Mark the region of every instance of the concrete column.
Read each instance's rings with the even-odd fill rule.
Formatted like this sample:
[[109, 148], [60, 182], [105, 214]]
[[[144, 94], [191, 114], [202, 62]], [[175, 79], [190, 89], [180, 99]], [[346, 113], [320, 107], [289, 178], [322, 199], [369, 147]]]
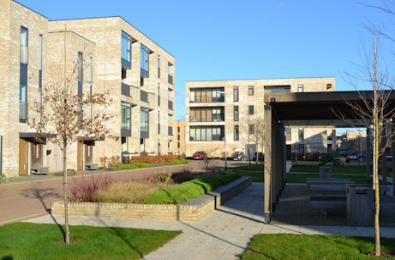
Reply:
[[264, 111], [264, 118], [265, 122], [264, 127], [264, 144], [265, 150], [264, 173], [264, 223], [270, 223], [270, 221], [272, 210], [272, 176], [273, 168], [272, 161], [273, 139], [272, 133], [273, 131], [273, 115], [271, 106], [266, 103]]

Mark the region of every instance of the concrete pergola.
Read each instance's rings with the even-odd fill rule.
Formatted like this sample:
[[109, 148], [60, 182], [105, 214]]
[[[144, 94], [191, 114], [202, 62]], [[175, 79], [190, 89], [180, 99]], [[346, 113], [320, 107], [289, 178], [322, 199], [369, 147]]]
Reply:
[[[264, 141], [265, 147], [264, 182], [264, 215], [265, 223], [269, 223], [271, 219], [271, 215], [275, 208], [286, 182], [286, 160], [285, 137], [284, 132], [285, 126], [294, 127], [326, 127], [330, 126], [339, 127], [367, 127], [368, 124], [362, 122], [363, 118], [350, 107], [350, 103], [363, 107], [361, 95], [371, 99], [373, 95], [373, 91], [364, 91], [360, 92], [354, 91], [336, 92], [313, 92], [293, 93], [267, 94], [264, 99], [265, 105], [264, 117], [265, 123]], [[389, 93], [388, 110], [395, 109], [395, 92]], [[393, 142], [391, 149], [391, 155], [395, 159], [395, 146]], [[395, 160], [392, 160], [392, 172], [395, 173]], [[370, 160], [368, 155], [367, 166], [370, 172]], [[393, 177], [394, 192], [395, 190], [395, 178]], [[340, 112], [342, 116], [340, 120], [339, 116]]]

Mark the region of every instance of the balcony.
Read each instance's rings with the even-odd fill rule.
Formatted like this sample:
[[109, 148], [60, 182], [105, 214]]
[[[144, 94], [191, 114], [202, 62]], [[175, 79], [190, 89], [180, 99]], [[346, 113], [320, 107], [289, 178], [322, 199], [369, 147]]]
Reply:
[[144, 102], [147, 102], [148, 104], [148, 92], [141, 90], [140, 91], [140, 100]]
[[131, 96], [130, 91], [130, 86], [124, 83], [122, 83], [121, 86], [121, 94], [125, 96], [129, 96], [129, 97]]
[[24, 102], [20, 101], [19, 106], [19, 116], [20, 122], [27, 122], [28, 117], [27, 102]]
[[173, 136], [173, 127], [168, 127], [168, 136]]
[[174, 79], [172, 75], [168, 75], [168, 83], [172, 85], [174, 85]]
[[169, 100], [168, 103], [168, 109], [170, 110], [174, 110], [173, 102]]

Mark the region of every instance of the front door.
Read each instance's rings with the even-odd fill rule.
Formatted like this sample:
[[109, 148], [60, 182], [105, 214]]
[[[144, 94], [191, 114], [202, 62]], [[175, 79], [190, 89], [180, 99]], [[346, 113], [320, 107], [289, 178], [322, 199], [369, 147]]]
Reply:
[[93, 145], [90, 145], [86, 144], [84, 145], [85, 147], [85, 164], [91, 164], [93, 159]]
[[26, 140], [20, 139], [19, 140], [19, 176], [27, 176], [28, 174], [28, 143]]
[[83, 142], [79, 141], [77, 143], [77, 171], [81, 171], [85, 170], [83, 168], [84, 161], [83, 163], [83, 146], [84, 146]]
[[43, 145], [41, 144], [37, 144], [31, 143], [31, 168], [33, 169], [37, 169], [42, 167], [43, 151]]

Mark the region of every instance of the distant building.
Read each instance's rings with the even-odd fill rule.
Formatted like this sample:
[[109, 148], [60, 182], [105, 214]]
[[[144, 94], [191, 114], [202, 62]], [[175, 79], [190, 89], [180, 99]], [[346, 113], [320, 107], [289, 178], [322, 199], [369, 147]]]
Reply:
[[174, 128], [173, 144], [174, 146], [172, 150], [173, 150], [176, 155], [181, 156], [185, 156], [185, 121], [183, 120], [176, 120], [174, 121], [173, 130]]
[[[277, 93], [313, 91], [334, 91], [336, 87], [335, 78], [330, 77], [322, 78], [300, 78], [278, 79], [242, 80], [186, 81], [186, 157], [190, 156], [197, 151], [206, 151], [210, 157], [224, 157], [225, 143], [228, 157], [236, 151], [242, 151], [247, 156], [255, 156], [255, 152], [263, 152], [263, 126], [264, 96], [268, 93]], [[325, 153], [335, 147], [335, 131], [332, 127], [316, 128], [294, 128], [286, 130], [287, 150], [288, 156], [291, 157], [291, 152], [306, 153], [316, 152]]]

